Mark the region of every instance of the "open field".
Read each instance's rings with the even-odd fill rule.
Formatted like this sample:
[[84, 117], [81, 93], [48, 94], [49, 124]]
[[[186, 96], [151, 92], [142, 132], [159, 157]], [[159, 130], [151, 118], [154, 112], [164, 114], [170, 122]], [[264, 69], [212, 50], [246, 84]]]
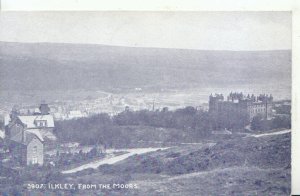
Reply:
[[[185, 145], [134, 156], [111, 165], [103, 165], [96, 169], [88, 170], [75, 174], [70, 178], [66, 176], [72, 183], [85, 183], [89, 182], [100, 183], [109, 182], [131, 184], [136, 184], [138, 188], [132, 189], [101, 190], [100, 192], [115, 195], [195, 195], [238, 195], [290, 195], [290, 133], [287, 132], [258, 137], [238, 137], [222, 141], [218, 141], [214, 144]], [[99, 194], [99, 190], [88, 192], [92, 195]], [[85, 193], [78, 190], [77, 194]]]
[[[250, 195], [289, 195], [289, 181], [285, 180], [289, 177], [287, 169], [262, 169], [255, 167], [231, 167], [229, 168], [224, 168], [201, 172], [196, 172], [188, 174], [184, 174], [173, 177], [162, 177], [158, 180], [152, 180], [138, 179], [132, 182], [139, 184], [140, 189], [133, 191], [136, 194], [141, 195], [145, 194], [150, 195], [183, 195], [192, 196], [201, 194], [202, 195]], [[160, 187], [157, 190], [156, 187]]]

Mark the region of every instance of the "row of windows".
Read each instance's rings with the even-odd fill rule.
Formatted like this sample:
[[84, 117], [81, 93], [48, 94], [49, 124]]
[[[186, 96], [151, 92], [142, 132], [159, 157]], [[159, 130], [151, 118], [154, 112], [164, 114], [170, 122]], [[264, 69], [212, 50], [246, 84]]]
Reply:
[[260, 108], [256, 109], [250, 110], [251, 115], [252, 113], [265, 112], [265, 108]]
[[38, 159], [39, 158], [35, 157], [33, 159], [32, 157], [31, 164], [38, 164]]
[[36, 126], [41, 127], [47, 127], [47, 121], [45, 120], [36, 120], [35, 122]]
[[249, 107], [252, 108], [260, 108], [258, 107], [263, 108], [266, 106], [264, 105], [253, 105]]

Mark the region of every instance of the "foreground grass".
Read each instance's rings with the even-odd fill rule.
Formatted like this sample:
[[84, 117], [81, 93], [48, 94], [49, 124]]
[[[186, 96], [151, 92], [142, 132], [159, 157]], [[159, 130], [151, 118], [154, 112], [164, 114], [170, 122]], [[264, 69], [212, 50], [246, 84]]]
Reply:
[[287, 134], [266, 136], [257, 138], [253, 137], [233, 136], [229, 138], [219, 139], [214, 142], [200, 144], [176, 146], [165, 150], [158, 150], [154, 152], [138, 155], [134, 155], [129, 158], [111, 165], [103, 165], [95, 169], [88, 169], [72, 174], [65, 175], [50, 179], [51, 181], [58, 182], [78, 184], [111, 184], [115, 183], [120, 184], [135, 184], [139, 187], [136, 189], [88, 190], [60, 191], [52, 191], [53, 194], [66, 195], [117, 195], [151, 195], [155, 196], [164, 195], [185, 195], [189, 196], [200, 195], [273, 195], [285, 196], [290, 194], [291, 178], [290, 174], [291, 154], [291, 136], [288, 132]]
[[255, 167], [232, 167], [228, 168], [218, 169], [202, 172], [197, 172], [186, 174], [178, 175], [174, 177], [161, 177], [160, 179], [148, 180], [138, 179], [132, 182], [139, 184], [139, 189], [130, 192], [128, 195], [132, 194], [143, 195], [185, 195], [189, 196], [200, 195], [263, 195], [289, 195], [290, 177], [289, 172], [281, 169], [262, 169]]
[[[127, 183], [134, 183], [138, 185], [138, 189], [128, 190], [115, 190], [109, 193], [113, 195], [193, 195], [276, 195], [284, 196], [290, 194], [291, 177], [290, 174], [290, 134], [284, 134], [258, 138], [250, 137], [242, 137], [219, 141], [215, 144], [191, 145], [175, 147], [166, 150], [149, 153], [142, 155], [137, 155], [116, 164], [103, 166], [96, 170], [92, 171], [93, 175], [82, 175], [78, 180], [91, 180], [99, 181], [99, 179], [112, 178], [116, 181], [121, 181]], [[97, 192], [90, 192], [91, 195], [97, 195]]]

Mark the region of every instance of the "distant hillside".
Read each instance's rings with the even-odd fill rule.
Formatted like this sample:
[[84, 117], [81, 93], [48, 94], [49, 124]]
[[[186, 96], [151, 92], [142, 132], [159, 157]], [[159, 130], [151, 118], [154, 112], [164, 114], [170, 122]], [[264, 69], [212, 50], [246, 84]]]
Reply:
[[175, 49], [143, 48], [138, 48], [98, 45], [72, 44], [42, 43], [18, 43], [0, 42], [0, 88], [3, 90], [60, 90], [128, 88], [140, 87], [145, 88], [182, 88], [216, 86], [220, 87], [230, 85], [275, 83], [282, 86], [291, 83], [291, 51], [245, 51], [241, 52], [231, 51], [210, 51]]

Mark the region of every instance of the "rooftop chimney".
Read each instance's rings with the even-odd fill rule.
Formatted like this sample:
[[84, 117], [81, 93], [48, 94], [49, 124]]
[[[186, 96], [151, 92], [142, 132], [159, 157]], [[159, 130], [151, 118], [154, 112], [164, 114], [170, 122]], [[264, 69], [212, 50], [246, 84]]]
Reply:
[[39, 108], [42, 115], [45, 115], [49, 114], [50, 110], [49, 106], [47, 105], [49, 104], [42, 103]]

